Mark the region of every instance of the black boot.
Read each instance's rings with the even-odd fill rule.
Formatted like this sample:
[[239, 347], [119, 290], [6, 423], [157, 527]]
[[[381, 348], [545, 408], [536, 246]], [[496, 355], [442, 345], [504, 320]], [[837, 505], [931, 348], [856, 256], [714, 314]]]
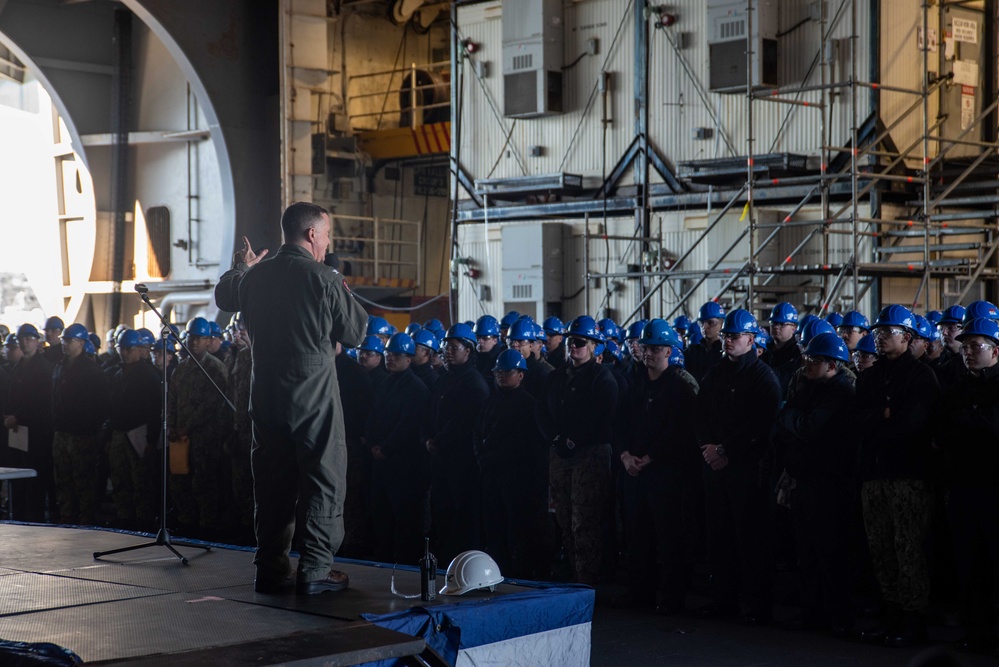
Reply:
[[912, 646], [926, 641], [926, 634], [925, 621], [921, 611], [913, 611], [907, 610], [902, 612], [902, 622], [896, 632], [891, 632], [886, 636], [885, 645], [890, 647], [903, 648]]
[[885, 603], [885, 616], [881, 623], [871, 628], [860, 633], [860, 638], [864, 643], [879, 644], [883, 644], [887, 637], [898, 634], [901, 624], [901, 609], [897, 603]]

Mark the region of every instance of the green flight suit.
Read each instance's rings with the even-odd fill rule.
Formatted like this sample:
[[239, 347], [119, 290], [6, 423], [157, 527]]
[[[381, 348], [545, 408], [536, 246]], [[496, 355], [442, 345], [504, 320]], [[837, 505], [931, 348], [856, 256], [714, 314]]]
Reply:
[[347, 289], [342, 275], [318, 261], [301, 245], [284, 244], [275, 255], [247, 268], [242, 263], [223, 275], [215, 289], [216, 304], [224, 311], [241, 311], [251, 340], [252, 367], [250, 405], [253, 433], [251, 460], [254, 484], [257, 579], [272, 582], [282, 580], [289, 570], [288, 555], [297, 520], [302, 540], [297, 581], [310, 582], [326, 577], [343, 538], [343, 512], [346, 460], [345, 430], [335, 367], [335, 341], [354, 348], [363, 341], [368, 316]]

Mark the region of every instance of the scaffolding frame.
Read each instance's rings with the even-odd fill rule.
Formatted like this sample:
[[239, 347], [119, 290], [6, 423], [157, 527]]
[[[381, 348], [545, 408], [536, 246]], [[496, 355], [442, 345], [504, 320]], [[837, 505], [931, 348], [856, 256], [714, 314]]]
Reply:
[[[852, 71], [847, 81], [831, 81], [830, 44], [837, 26], [829, 21], [827, 2], [820, 3], [820, 84], [782, 87], [763, 90], [754, 89], [752, 78], [753, 41], [747, 37], [746, 125], [747, 133], [746, 180], [675, 263], [664, 271], [602, 273], [586, 271], [586, 283], [603, 278], [659, 278], [651, 288], [645, 290], [624, 323], [649, 315], [648, 304], [672, 279], [697, 279], [664, 317], [670, 320], [709, 278], [729, 276], [721, 288], [711, 297], [715, 302], [731, 294], [733, 307], [757, 308], [758, 294], [783, 275], [796, 274], [822, 278], [817, 314], [824, 315], [838, 300], [855, 306], [879, 278], [918, 275], [921, 280], [911, 306], [917, 306], [932, 277], [961, 276], [966, 282], [955, 301], [961, 301], [980, 277], [999, 275], [990, 264], [997, 248], [996, 208], [980, 213], [937, 213], [943, 207], [978, 203], [999, 205], [999, 196], [963, 201], [949, 199], [999, 147], [999, 141], [965, 141], [964, 136], [981, 127], [999, 105], [999, 97], [984, 105], [982, 111], [955, 138], [936, 137], [945, 119], [930, 117], [930, 98], [949, 80], [945, 77], [929, 80], [929, 40], [921, 45], [923, 81], [919, 90], [861, 80], [858, 71], [858, 0], [841, 0], [840, 7], [848, 6], [850, 19], [849, 56]], [[754, 105], [761, 102], [790, 104], [819, 113], [819, 175], [761, 181], [754, 172]], [[859, 96], [865, 91], [887, 91], [911, 95], [917, 99], [862, 147]], [[737, 204], [745, 204], [748, 223], [736, 239], [706, 270], [683, 269], [681, 265]], [[813, 185], [779, 224], [759, 224], [754, 197], [760, 189], [795, 183]], [[914, 184], [921, 188], [917, 209], [900, 221], [880, 218], [878, 193], [891, 183]], [[934, 197], [932, 170], [942, 165], [947, 152], [958, 145], [979, 147], [980, 153]], [[830, 135], [830, 93], [837, 90], [848, 91], [851, 120], [849, 147], [833, 145]], [[797, 226], [811, 229], [777, 266], [760, 266], [760, 254], [786, 230]], [[902, 150], [877, 150], [895, 128], [917, 111], [921, 115], [922, 134]], [[852, 251], [848, 261], [830, 264], [830, 235], [850, 234]], [[918, 235], [922, 246], [873, 244], [868, 262], [861, 257], [861, 239], [911, 238]], [[821, 237], [822, 263], [809, 265], [794, 264], [793, 259], [817, 236]], [[735, 271], [720, 266], [748, 236], [749, 258]], [[849, 178], [849, 202], [833, 211], [830, 186]], [[973, 234], [977, 231], [984, 239], [965, 243], [933, 243], [933, 238], [953, 234]], [[849, 156], [849, 170], [829, 173], [830, 158], [833, 152]], [[796, 217], [809, 204], [817, 204], [822, 213], [818, 220], [801, 220]], [[976, 259], [938, 257], [945, 252], [980, 250]], [[921, 258], [909, 261], [883, 261], [877, 256], [921, 253]], [[922, 34], [928, 35], [930, 0], [922, 0]], [[752, 35], [752, 21], [757, 0], [747, 0], [747, 35]], [[818, 91], [819, 103], [807, 102], [787, 95]], [[953, 220], [982, 220], [983, 224], [947, 230]], [[880, 100], [873, 100], [871, 112], [880, 122]], [[871, 205], [871, 216], [863, 217], [859, 211], [862, 202]], [[915, 159], [925, 168], [908, 170], [906, 162]], [[942, 20], [945, 7], [963, 3], [943, 2], [938, 5]], [[773, 230], [758, 244], [758, 232]], [[929, 144], [938, 143], [938, 154], [932, 155]], [[863, 171], [861, 161], [866, 159], [872, 171]]]
[[[886, 278], [919, 278], [911, 306], [921, 305], [933, 278], [957, 278], [964, 284], [947, 296], [959, 303], [981, 279], [999, 277], [995, 259], [999, 238], [999, 164], [986, 162], [999, 152], [999, 142], [990, 126], [999, 107], [999, 88], [992, 56], [999, 50], [994, 43], [982, 57], [989, 82], [981, 91], [981, 111], [953, 137], [944, 136], [946, 118], [931, 112], [931, 100], [951, 84], [952, 74], [931, 77], [929, 38], [918, 46], [922, 58], [920, 85], [912, 88], [883, 83], [884, 72], [873, 67], [865, 79], [859, 73], [859, 41], [858, 0], [828, 0], [820, 3], [819, 83], [754, 89], [752, 78], [754, 8], [761, 0], [745, 0], [747, 16], [746, 146], [744, 181], [725, 190], [689, 191], [678, 182], [648, 136], [648, 69], [651, 35], [662, 35], [677, 49], [670, 27], [660, 26], [658, 10], [644, 0], [635, 0], [636, 122], [634, 140], [589, 201], [581, 199], [511, 207], [454, 209], [453, 224], [481, 221], [484, 214], [491, 221], [576, 217], [585, 219], [583, 237], [584, 290], [587, 313], [594, 281], [619, 278], [638, 279], [638, 299], [622, 322], [626, 323], [650, 315], [652, 299], [665, 293], [667, 286], [679, 296], [670, 310], [661, 306], [666, 319], [689, 307], [689, 299], [710, 279], [723, 278], [712, 298], [762, 314], [765, 293], [779, 293], [778, 278], [793, 275], [808, 277], [816, 282], [795, 289], [818, 294], [811, 309], [822, 315], [837, 305], [855, 307]], [[816, 152], [819, 158], [819, 173], [764, 180], [754, 168], [755, 146], [754, 106], [761, 103], [794, 106], [797, 113], [818, 113]], [[590, 271], [590, 243], [607, 235], [590, 231], [590, 221], [601, 215], [622, 219], [630, 214], [636, 219], [631, 247], [642, 270]], [[661, 227], [658, 236], [653, 232], [652, 213], [706, 205], [709, 223], [666, 269], [646, 261], [667, 246]], [[706, 241], [736, 206], [746, 206], [746, 224], [731, 244], [705, 268], [689, 267], [694, 250]], [[777, 264], [762, 264], [763, 254], [792, 229], [806, 230], [799, 243]], [[939, 32], [943, 34], [946, 9], [968, 3], [922, 0], [920, 25], [924, 36], [929, 36], [931, 6], [939, 15]], [[833, 139], [832, 108], [844, 108], [843, 96], [848, 96], [849, 136], [845, 146]], [[882, 91], [912, 97], [886, 126], [882, 118]], [[845, 80], [833, 80], [833, 39], [845, 45], [851, 68]], [[756, 203], [762, 200], [779, 202], [790, 212], [777, 222], [759, 221]], [[871, 62], [879, 65], [881, 4], [876, 4], [871, 23]], [[918, 114], [918, 136], [906, 134], [906, 146], [895, 146], [891, 133]], [[798, 256], [817, 238], [821, 240], [821, 261], [803, 264]], [[849, 235], [842, 261], [832, 261], [830, 239]], [[744, 241], [749, 247], [746, 259], [734, 267], [722, 265]], [[985, 2], [983, 33], [996, 23], [995, 3]], [[618, 182], [630, 166], [635, 170], [635, 186], [618, 188]], [[884, 217], [885, 200], [900, 205], [901, 216]], [[959, 146], [978, 153], [950, 160], [948, 153]], [[650, 165], [663, 177], [662, 187], [649, 182]], [[676, 280], [694, 281], [679, 293], [670, 282]], [[461, 173], [460, 157], [452, 151], [454, 173]], [[819, 96], [817, 101], [799, 99], [806, 92]], [[867, 112], [862, 111], [863, 96], [870, 96]], [[967, 137], [981, 129], [983, 141]]]

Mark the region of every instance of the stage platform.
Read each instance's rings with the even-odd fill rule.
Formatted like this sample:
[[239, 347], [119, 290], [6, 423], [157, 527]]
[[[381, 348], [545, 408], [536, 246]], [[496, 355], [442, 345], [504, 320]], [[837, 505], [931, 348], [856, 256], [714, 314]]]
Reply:
[[[149, 665], [172, 664], [279, 664], [323, 658], [313, 664], [344, 665], [419, 653], [427, 644], [451, 664], [473, 663], [478, 658], [529, 654], [544, 645], [554, 652], [555, 664], [589, 664], [593, 590], [583, 587], [538, 588], [501, 584], [494, 592], [476, 591], [460, 598], [441, 596], [429, 603], [398, 597], [390, 592], [391, 568], [369, 563], [339, 561], [336, 567], [350, 574], [351, 588], [337, 594], [295, 596], [293, 584], [279, 595], [264, 595], [253, 592], [252, 551], [215, 546], [210, 550], [179, 548], [190, 561], [186, 566], [161, 545], [94, 560], [92, 553], [142, 543], [146, 536], [107, 531], [0, 522], [0, 640], [23, 642], [51, 642], [72, 651], [88, 663]], [[419, 593], [419, 573], [396, 569], [395, 584], [400, 593]]]

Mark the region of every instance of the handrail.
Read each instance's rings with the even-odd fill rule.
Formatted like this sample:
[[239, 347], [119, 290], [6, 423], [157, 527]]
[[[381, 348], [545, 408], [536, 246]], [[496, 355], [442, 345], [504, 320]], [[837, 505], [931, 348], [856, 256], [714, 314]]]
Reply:
[[[346, 108], [348, 116], [351, 120], [378, 117], [374, 127], [362, 128], [351, 125], [355, 131], [376, 130], [381, 129], [385, 115], [399, 114], [401, 120], [408, 114], [410, 127], [415, 127], [422, 124], [423, 112], [429, 109], [442, 109], [450, 107], [450, 94], [447, 101], [419, 104], [419, 99], [425, 97], [421, 92], [438, 88], [438, 84], [417, 85], [417, 71], [424, 71], [447, 74], [451, 63], [447, 62], [413, 63], [408, 67], [387, 69], [350, 76], [347, 80]], [[356, 92], [356, 85], [351, 86], [364, 80], [379, 79], [387, 79], [381, 89], [370, 92]], [[362, 111], [354, 113], [353, 109], [360, 103], [371, 98], [382, 98], [383, 102], [380, 109], [373, 111]], [[408, 93], [408, 104], [403, 107], [399, 93]], [[408, 77], [410, 85], [404, 90], [400, 87]], [[398, 74], [403, 74], [401, 81], [397, 82]]]
[[[334, 214], [331, 218], [331, 245], [343, 261], [355, 263], [368, 269], [361, 275], [376, 280], [394, 278], [411, 279], [416, 287], [422, 283], [422, 254], [418, 250], [422, 243], [422, 222], [402, 219]], [[408, 248], [415, 260], [406, 259], [403, 254]], [[349, 224], [351, 229], [345, 229]]]

